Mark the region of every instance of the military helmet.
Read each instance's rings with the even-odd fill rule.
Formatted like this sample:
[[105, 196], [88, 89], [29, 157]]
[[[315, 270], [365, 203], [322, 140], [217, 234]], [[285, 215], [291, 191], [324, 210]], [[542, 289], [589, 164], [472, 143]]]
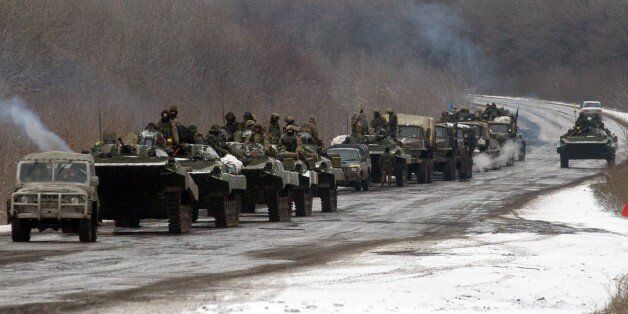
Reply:
[[170, 107], [168, 111], [170, 112], [174, 112], [173, 111], [177, 113], [178, 113], [178, 108], [174, 105]]
[[222, 130], [221, 129], [221, 127], [217, 124], [213, 124], [210, 128], [209, 130], [214, 132]]
[[279, 115], [276, 113], [272, 113], [270, 117], [272, 118], [270, 119], [279, 119]]
[[248, 128], [254, 126], [256, 123], [252, 120], [247, 120], [245, 123], [245, 128]]
[[286, 116], [285, 121], [285, 122], [289, 124], [293, 124], [295, 121], [294, 117], [290, 116]]
[[394, 112], [392, 108], [389, 108], [385, 111], [389, 114], [393, 114]]
[[225, 116], [225, 120], [230, 121], [235, 120], [236, 118], [235, 114], [234, 113], [230, 111], [231, 112], [226, 113]]
[[189, 131], [194, 132], [196, 132], [198, 129], [197, 125], [194, 123], [190, 124], [188, 127]]
[[170, 113], [168, 110], [164, 109], [163, 111], [162, 109], [161, 116], [163, 117], [167, 117], [171, 114]]
[[381, 113], [379, 109], [373, 109], [373, 113], [377, 114]]
[[246, 120], [255, 120], [254, 116], [250, 111], [249, 113], [248, 111], [243, 114], [243, 118]]
[[293, 125], [290, 125], [286, 127], [286, 131], [294, 131], [295, 133], [299, 131], [298, 130], [297, 126]]
[[309, 120], [307, 121], [314, 124], [318, 123], [317, 122], [317, 120], [315, 116], [310, 116]]

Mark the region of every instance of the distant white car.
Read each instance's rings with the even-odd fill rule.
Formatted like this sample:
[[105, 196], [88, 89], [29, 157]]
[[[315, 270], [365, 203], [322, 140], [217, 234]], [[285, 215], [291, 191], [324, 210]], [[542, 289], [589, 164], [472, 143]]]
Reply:
[[592, 114], [596, 113], [601, 114], [602, 112], [602, 106], [601, 102], [597, 101], [584, 101], [581, 106], [581, 112], [583, 112], [587, 114]]

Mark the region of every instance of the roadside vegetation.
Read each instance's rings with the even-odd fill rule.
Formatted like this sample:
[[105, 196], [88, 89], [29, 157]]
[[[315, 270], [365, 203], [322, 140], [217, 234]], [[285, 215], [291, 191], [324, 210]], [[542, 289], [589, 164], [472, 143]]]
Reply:
[[624, 314], [628, 313], [628, 276], [626, 276], [617, 280], [615, 295], [611, 299], [604, 309], [596, 311], [597, 314]]
[[615, 212], [620, 216], [623, 207], [626, 202], [628, 202], [628, 185], [625, 183], [628, 182], [628, 164], [623, 164], [616, 166], [603, 173], [603, 174], [599, 181], [592, 185], [594, 189], [594, 194], [599, 202], [605, 207]]
[[[202, 131], [214, 123], [221, 123], [223, 114], [232, 110], [239, 116], [248, 109], [264, 122], [272, 112], [298, 117], [301, 122], [311, 115], [318, 116], [322, 137], [328, 139], [347, 130], [348, 117], [361, 106], [366, 110], [391, 107], [399, 111], [435, 115], [451, 103], [464, 104], [468, 93], [477, 92], [524, 95], [567, 100], [600, 99], [607, 105], [626, 108], [627, 26], [624, 16], [627, 4], [621, 0], [584, 1], [558, 0], [387, 1], [353, 0], [170, 1], [164, 0], [138, 1], [32, 1], [0, 0], [0, 100], [18, 96], [76, 151], [88, 148], [98, 139], [97, 107], [102, 111], [103, 127], [123, 134], [141, 129], [167, 106], [178, 105], [183, 122], [197, 123]], [[0, 147], [0, 199], [4, 200], [14, 183], [13, 161], [36, 148], [6, 119], [0, 121], [0, 132], [4, 142]]]

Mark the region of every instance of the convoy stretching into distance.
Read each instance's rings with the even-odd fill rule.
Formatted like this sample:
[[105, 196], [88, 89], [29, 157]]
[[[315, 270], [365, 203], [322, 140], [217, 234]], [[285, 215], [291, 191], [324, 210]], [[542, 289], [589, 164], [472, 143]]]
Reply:
[[[101, 139], [89, 150], [82, 153], [48, 152], [27, 155], [17, 163], [17, 188], [7, 203], [8, 217], [12, 227], [12, 239], [17, 242], [30, 241], [31, 229], [49, 229], [78, 234], [81, 242], [96, 242], [98, 226], [102, 220], [113, 220], [116, 227], [139, 228], [142, 219], [168, 219], [168, 233], [179, 234], [188, 233], [201, 214], [213, 217], [217, 228], [237, 227], [241, 213], [255, 213], [258, 204], [267, 206], [269, 222], [290, 221], [292, 216], [311, 216], [315, 197], [320, 199], [322, 212], [335, 212], [338, 207], [338, 186], [351, 187], [358, 191], [369, 191], [374, 184], [403, 187], [411, 180], [421, 184], [431, 183], [437, 178], [447, 181], [472, 179], [475, 159], [482, 154], [490, 160], [489, 169], [498, 169], [526, 159], [526, 140], [518, 129], [518, 110], [514, 114], [492, 103], [474, 113], [465, 108], [442, 113], [439, 121], [430, 117], [375, 110], [370, 121], [361, 109], [351, 119], [351, 134], [336, 136], [328, 148], [319, 137], [317, 119], [313, 117], [299, 127], [291, 116], [286, 117], [284, 126], [280, 126], [279, 115], [273, 114], [264, 126], [248, 111], [239, 123], [232, 112], [226, 113], [224, 126], [212, 125], [207, 135], [199, 133], [196, 124], [182, 125], [176, 106], [162, 112], [158, 123], [150, 123], [141, 132], [120, 137], [110, 131], [101, 132]], [[567, 167], [569, 159], [604, 158], [612, 165], [618, 140], [604, 126], [597, 111], [582, 112], [574, 128], [561, 138], [558, 151], [561, 155], [561, 167]]]

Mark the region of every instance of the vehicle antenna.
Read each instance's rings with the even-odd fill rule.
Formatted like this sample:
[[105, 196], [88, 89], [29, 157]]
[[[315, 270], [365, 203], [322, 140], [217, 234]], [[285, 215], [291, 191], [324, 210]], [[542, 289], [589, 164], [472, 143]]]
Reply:
[[99, 132], [99, 141], [102, 141], [102, 123], [100, 107], [98, 107], [98, 116]]

